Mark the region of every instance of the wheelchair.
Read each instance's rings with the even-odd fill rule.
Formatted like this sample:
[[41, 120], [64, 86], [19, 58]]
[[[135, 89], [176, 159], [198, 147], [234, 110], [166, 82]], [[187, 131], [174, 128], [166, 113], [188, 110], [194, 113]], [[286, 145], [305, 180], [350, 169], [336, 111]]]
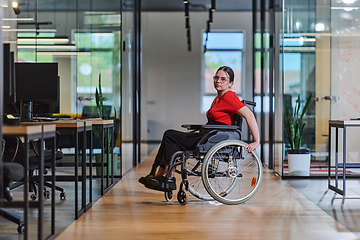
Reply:
[[[183, 127], [194, 132], [198, 131], [205, 132], [197, 144], [195, 150], [185, 151], [179, 151], [173, 154], [169, 166], [166, 179], [169, 179], [173, 170], [177, 173], [181, 175], [182, 180], [180, 184], [180, 188], [177, 194], [177, 200], [182, 205], [187, 205], [189, 197], [188, 192], [200, 199], [207, 201], [211, 201], [216, 200], [221, 203], [231, 205], [243, 203], [251, 198], [259, 188], [263, 176], [262, 164], [256, 152], [248, 153], [244, 148], [247, 144], [241, 140], [241, 134], [242, 119], [239, 115], [235, 114], [232, 121], [232, 125], [198, 125], [184, 124]], [[166, 182], [150, 188], [156, 190], [163, 191], [167, 201], [171, 201], [173, 197], [173, 191], [176, 190], [176, 184]], [[242, 102], [246, 105], [256, 106], [255, 102], [243, 100]], [[153, 165], [152, 173], [153, 175], [155, 170]], [[176, 169], [179, 166], [180, 170]]]

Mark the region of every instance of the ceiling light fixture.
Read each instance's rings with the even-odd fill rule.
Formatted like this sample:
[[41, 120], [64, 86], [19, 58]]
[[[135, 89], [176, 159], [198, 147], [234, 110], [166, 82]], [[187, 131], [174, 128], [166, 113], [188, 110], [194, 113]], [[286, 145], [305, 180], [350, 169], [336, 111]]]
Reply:
[[35, 45], [18, 45], [17, 48], [20, 49], [52, 49], [59, 49], [63, 50], [67, 49], [69, 50], [76, 49], [76, 46], [74, 45]]
[[360, 7], [331, 7], [332, 10], [342, 10], [349, 11], [358, 9]]
[[3, 43], [15, 44], [18, 42], [9, 40], [4, 40]]
[[306, 42], [316, 42], [316, 39], [314, 38], [306, 38], [300, 37], [302, 38], [284, 38], [284, 41], [289, 42], [297, 42], [301, 41]]
[[37, 54], [40, 55], [49, 55], [64, 56], [68, 56], [85, 55], [91, 55], [91, 52], [84, 52], [72, 51], [68, 52], [64, 51], [57, 51], [53, 52], [55, 51], [48, 52], [42, 51], [38, 51]]
[[211, 0], [211, 10], [214, 11], [216, 10], [216, 0]]
[[206, 33], [209, 33], [210, 31], [210, 23], [211, 25], [210, 21], [207, 21], [207, 24]]
[[101, 33], [92, 33], [89, 35], [94, 36], [114, 36], [114, 33], [110, 32], [101, 32], [103, 33], [99, 32]]
[[2, 18], [3, 21], [32, 21], [35, 19], [31, 18]]
[[185, 26], [187, 38], [188, 51], [191, 51], [191, 43], [190, 28], [190, 24], [189, 7], [190, 3], [189, 2], [184, 0], [184, 4], [185, 10], [184, 8], [185, 14]]
[[38, 43], [58, 43], [67, 44], [69, 41], [70, 40], [66, 37], [54, 37], [56, 38], [49, 37], [29, 38], [30, 37], [24, 38], [20, 38], [20, 36], [17, 40], [17, 43], [20, 44], [34, 44], [35, 42]]
[[322, 23], [317, 23], [315, 26], [315, 31], [320, 31], [320, 32], [325, 30], [325, 25]]
[[19, 15], [21, 11], [20, 12], [19, 4], [18, 3], [14, 1], [13, 3], [12, 1], [12, 7], [14, 11], [15, 14], [18, 15]]
[[351, 4], [355, 2], [357, 0], [342, 0], [343, 3], [347, 4]]
[[189, 18], [189, 3], [185, 3], [185, 18]]
[[14, 32], [57, 32], [57, 30], [55, 29], [3, 29], [3, 31]]

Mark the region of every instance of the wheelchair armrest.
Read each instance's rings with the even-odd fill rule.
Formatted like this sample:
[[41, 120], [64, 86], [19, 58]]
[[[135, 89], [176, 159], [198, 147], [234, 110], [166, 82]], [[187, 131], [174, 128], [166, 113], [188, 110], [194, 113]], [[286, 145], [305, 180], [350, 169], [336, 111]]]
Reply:
[[181, 125], [181, 127], [186, 128], [188, 130], [199, 130], [205, 125], [197, 124], [185, 124]]
[[229, 125], [204, 125], [203, 124], [202, 129], [211, 130], [227, 130], [231, 131], [239, 129], [239, 126]]
[[250, 106], [256, 107], [256, 102], [251, 101], [247, 100], [242, 100], [242, 102], [246, 105], [252, 105]]

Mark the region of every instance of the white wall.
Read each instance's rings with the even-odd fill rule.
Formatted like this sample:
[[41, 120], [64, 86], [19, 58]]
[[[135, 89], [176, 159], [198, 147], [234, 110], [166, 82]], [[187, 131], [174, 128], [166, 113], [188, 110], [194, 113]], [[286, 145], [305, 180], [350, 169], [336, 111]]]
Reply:
[[[200, 113], [201, 100], [202, 56], [203, 47], [202, 44], [202, 34], [206, 27], [206, 22], [208, 19], [208, 12], [190, 12], [192, 51], [187, 52], [187, 42], [185, 26], [184, 12], [143, 12], [142, 17], [142, 83], [146, 81], [148, 86], [147, 97], [147, 106], [148, 129], [148, 140], [160, 140], [164, 131], [169, 128], [182, 130], [180, 126], [184, 123], [205, 123], [207, 120], [205, 114]], [[243, 31], [245, 37], [244, 66], [245, 78], [246, 86], [244, 90], [245, 94], [244, 99], [252, 99], [251, 92], [252, 94], [252, 26], [251, 22], [252, 16], [252, 12], [215, 12], [213, 18], [212, 30], [230, 30]]]
[[71, 58], [69, 57], [63, 58], [57, 57], [54, 61], [54, 62], [58, 62], [58, 71], [60, 78], [60, 113], [65, 113], [67, 114], [75, 112], [75, 108], [73, 106], [75, 101], [76, 91], [76, 84], [72, 82], [71, 73]]

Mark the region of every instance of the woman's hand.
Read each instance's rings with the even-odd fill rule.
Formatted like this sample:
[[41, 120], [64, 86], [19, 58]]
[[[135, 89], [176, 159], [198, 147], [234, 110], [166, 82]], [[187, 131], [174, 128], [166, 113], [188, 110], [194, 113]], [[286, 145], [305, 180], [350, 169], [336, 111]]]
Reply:
[[253, 149], [254, 151], [259, 145], [259, 143], [255, 142], [253, 142], [248, 145], [244, 147], [247, 152], [252, 153], [253, 153]]
[[238, 110], [237, 115], [238, 113], [241, 117], [245, 118], [246, 121], [250, 131], [253, 137], [254, 142], [251, 143], [245, 147], [245, 150], [249, 152], [250, 153], [252, 153], [254, 149], [258, 147], [260, 142], [259, 130], [257, 124], [256, 120], [254, 116], [254, 115], [249, 108], [245, 106]]

